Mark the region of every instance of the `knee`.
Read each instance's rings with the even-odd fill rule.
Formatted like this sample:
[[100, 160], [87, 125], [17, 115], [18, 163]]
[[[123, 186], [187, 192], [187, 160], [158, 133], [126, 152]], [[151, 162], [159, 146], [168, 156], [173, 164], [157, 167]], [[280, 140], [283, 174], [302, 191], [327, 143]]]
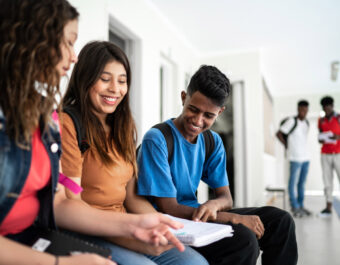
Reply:
[[289, 224], [294, 224], [294, 222], [293, 218], [290, 213], [285, 210], [282, 210], [282, 209], [270, 206], [265, 207], [270, 209], [272, 212], [273, 216], [275, 216], [282, 222]]
[[188, 257], [185, 263], [185, 265], [209, 265], [209, 263], [202, 255], [197, 252], [195, 253], [197, 254], [190, 256], [192, 257]]
[[281, 219], [281, 223], [283, 223], [287, 228], [291, 228], [295, 229], [295, 223], [293, 218], [289, 212], [285, 211], [284, 212], [282, 215]]
[[274, 207], [270, 206], [266, 206], [266, 211], [270, 212], [271, 214], [270, 222], [272, 222], [276, 223], [275, 227], [283, 229], [282, 231], [287, 231], [290, 229], [295, 229], [295, 223], [293, 218], [291, 214], [288, 212], [284, 210]]
[[287, 221], [293, 221], [293, 219], [289, 212], [286, 212], [288, 211], [276, 207], [270, 206], [263, 206], [265, 207], [261, 207], [265, 213], [269, 213], [270, 217], [270, 219], [283, 219]]
[[247, 237], [246, 236], [247, 243], [245, 249], [248, 253], [253, 253], [251, 254], [257, 257], [259, 254], [260, 250], [258, 241], [255, 234], [251, 231], [249, 231], [249, 233]]
[[243, 250], [245, 252], [252, 256], [256, 257], [258, 256], [260, 251], [259, 244], [259, 243], [254, 232], [250, 230], [242, 225], [241, 226], [243, 227], [242, 232], [237, 235], [239, 240], [242, 242]]
[[187, 246], [184, 252], [179, 253], [178, 251], [174, 249], [170, 250], [170, 252], [176, 253], [173, 261], [175, 261], [174, 264], [187, 265], [209, 265], [208, 261], [198, 252], [190, 247]]

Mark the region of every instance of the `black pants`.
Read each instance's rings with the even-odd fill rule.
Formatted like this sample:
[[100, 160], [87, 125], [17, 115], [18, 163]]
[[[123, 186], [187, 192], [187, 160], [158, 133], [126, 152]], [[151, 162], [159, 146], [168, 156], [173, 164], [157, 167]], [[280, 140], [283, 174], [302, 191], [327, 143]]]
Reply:
[[206, 246], [195, 249], [203, 255], [208, 261], [212, 265], [255, 265], [261, 249], [263, 251], [262, 260], [262, 265], [293, 265], [297, 264], [298, 255], [296, 238], [295, 233], [295, 224], [291, 215], [287, 212], [277, 208], [269, 207], [251, 208], [245, 208], [233, 209], [228, 212], [244, 215], [255, 215], [259, 216], [264, 225], [265, 229], [263, 237], [257, 241], [256, 234], [246, 227], [240, 224], [236, 225], [229, 223], [234, 228], [234, 236], [226, 238]]

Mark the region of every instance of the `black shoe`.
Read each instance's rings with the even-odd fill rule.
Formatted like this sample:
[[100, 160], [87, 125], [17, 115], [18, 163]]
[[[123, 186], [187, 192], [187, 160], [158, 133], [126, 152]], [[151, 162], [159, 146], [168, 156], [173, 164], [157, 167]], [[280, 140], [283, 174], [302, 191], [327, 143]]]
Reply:
[[330, 217], [332, 215], [332, 211], [327, 208], [326, 208], [320, 212], [319, 215], [321, 217]]

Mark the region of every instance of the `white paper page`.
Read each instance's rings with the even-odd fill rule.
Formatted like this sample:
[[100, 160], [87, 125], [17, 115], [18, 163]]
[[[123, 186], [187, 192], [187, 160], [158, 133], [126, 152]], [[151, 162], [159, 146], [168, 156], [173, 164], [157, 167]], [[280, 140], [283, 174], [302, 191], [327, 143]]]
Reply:
[[324, 132], [320, 133], [318, 138], [320, 141], [324, 141], [325, 143], [332, 144], [336, 144], [337, 142], [337, 140], [333, 139], [330, 138], [334, 136], [334, 135], [332, 131], [326, 131], [328, 132]]
[[229, 237], [233, 236], [233, 230], [230, 225], [210, 223], [200, 222], [196, 222], [188, 220], [167, 215], [170, 218], [184, 224], [184, 228], [176, 230], [171, 229], [171, 231], [182, 243], [198, 247], [206, 245], [212, 243], [221, 239], [225, 237]]

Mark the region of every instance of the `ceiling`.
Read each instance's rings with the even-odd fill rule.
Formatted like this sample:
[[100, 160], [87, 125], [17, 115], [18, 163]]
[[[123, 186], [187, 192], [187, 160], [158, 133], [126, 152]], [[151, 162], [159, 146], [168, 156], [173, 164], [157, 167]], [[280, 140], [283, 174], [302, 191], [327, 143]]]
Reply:
[[150, 0], [151, 4], [171, 23], [178, 33], [184, 38], [203, 56], [213, 54], [257, 50], [261, 51], [261, 67], [263, 76], [273, 96], [297, 94], [328, 93], [340, 93], [340, 72], [337, 81], [331, 81], [331, 62], [340, 60], [340, 1], [336, 0]]

